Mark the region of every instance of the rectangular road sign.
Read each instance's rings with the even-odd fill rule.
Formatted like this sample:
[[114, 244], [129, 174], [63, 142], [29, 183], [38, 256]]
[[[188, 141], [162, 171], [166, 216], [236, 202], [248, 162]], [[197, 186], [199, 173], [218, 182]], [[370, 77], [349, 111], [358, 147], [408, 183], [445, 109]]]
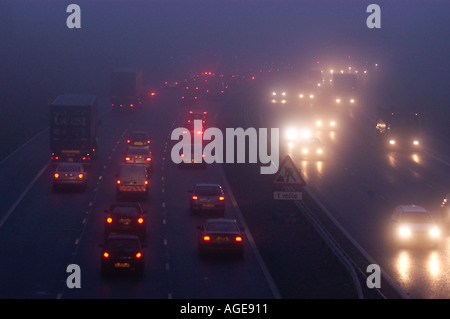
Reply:
[[274, 191], [273, 195], [273, 199], [276, 200], [302, 200], [302, 192], [298, 192], [282, 191]]

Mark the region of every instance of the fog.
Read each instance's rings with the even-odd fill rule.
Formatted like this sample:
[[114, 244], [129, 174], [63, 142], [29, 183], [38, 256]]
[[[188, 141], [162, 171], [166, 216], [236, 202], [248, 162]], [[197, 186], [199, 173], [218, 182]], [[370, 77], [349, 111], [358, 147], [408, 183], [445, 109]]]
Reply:
[[420, 103], [437, 110], [447, 107], [450, 99], [449, 80], [450, 32], [448, 14], [450, 7], [449, 1], [377, 1], [381, 9], [381, 29], [368, 29], [366, 8], [372, 1], [179, 1], [76, 1], [81, 9], [81, 29], [69, 29], [66, 25], [68, 2], [60, 1], [3, 0], [0, 5], [1, 112], [4, 118], [11, 114], [11, 107], [27, 112], [41, 108], [52, 98], [61, 93], [78, 91], [107, 95], [110, 71], [119, 66], [143, 67], [147, 83], [157, 85], [166, 78], [183, 76], [188, 73], [211, 69], [223, 73], [238, 73], [257, 69], [265, 63], [287, 63], [297, 66], [307, 66], [316, 62], [337, 61], [351, 58], [360, 61], [377, 62], [384, 68], [386, 97], [406, 103]]

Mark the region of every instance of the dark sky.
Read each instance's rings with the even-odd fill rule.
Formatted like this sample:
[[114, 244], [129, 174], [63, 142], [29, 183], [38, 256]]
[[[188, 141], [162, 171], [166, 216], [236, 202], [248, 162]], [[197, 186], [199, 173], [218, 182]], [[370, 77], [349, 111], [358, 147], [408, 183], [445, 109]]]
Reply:
[[[115, 67], [130, 66], [143, 67], [149, 80], [156, 81], [172, 76], [214, 68], [219, 72], [243, 72], [248, 69], [257, 68], [265, 62], [288, 63], [299, 65], [323, 61], [336, 61], [351, 56], [358, 60], [377, 61], [393, 70], [389, 79], [395, 85], [420, 87], [428, 82], [432, 92], [448, 91], [450, 44], [449, 12], [450, 1], [338, 1], [302, 0], [290, 1], [219, 1], [215, 0], [201, 1], [182, 0], [176, 1], [115, 1], [111, 0], [63, 1], [2, 0], [0, 4], [1, 76], [3, 84], [0, 88], [2, 94], [18, 86], [25, 87], [30, 94], [41, 92], [52, 94], [67, 90], [82, 90], [96, 93], [105, 91], [110, 71]], [[66, 7], [74, 2], [81, 6], [81, 29], [67, 29], [66, 24]], [[381, 29], [368, 29], [366, 25], [366, 8], [372, 2], [381, 6]]]

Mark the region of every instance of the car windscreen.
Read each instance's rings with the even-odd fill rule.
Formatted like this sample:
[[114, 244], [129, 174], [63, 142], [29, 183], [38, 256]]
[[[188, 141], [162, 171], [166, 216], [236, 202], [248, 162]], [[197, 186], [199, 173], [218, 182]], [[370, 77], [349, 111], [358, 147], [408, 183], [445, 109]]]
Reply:
[[408, 223], [431, 223], [432, 219], [430, 215], [426, 213], [422, 212], [403, 212], [401, 216], [401, 222]]
[[112, 252], [118, 252], [116, 253], [123, 252], [133, 252], [139, 250], [139, 246], [137, 240], [133, 239], [112, 239], [108, 241], [107, 245], [107, 249]]
[[220, 187], [216, 186], [197, 186], [195, 190], [195, 194], [202, 196], [210, 196], [221, 195], [221, 191]]
[[79, 165], [65, 164], [60, 164], [57, 169], [57, 171], [62, 172], [77, 172], [81, 171], [81, 167]]
[[115, 206], [117, 207], [113, 207], [113, 208], [111, 211], [112, 214], [123, 215], [128, 216], [132, 216], [137, 215], [138, 211], [136, 207], [131, 207]]
[[237, 232], [238, 230], [237, 225], [233, 223], [217, 222], [211, 222], [207, 224], [205, 230], [211, 232]]
[[128, 152], [129, 155], [137, 155], [144, 156], [149, 154], [149, 151], [144, 149], [130, 149]]
[[132, 140], [145, 140], [147, 139], [147, 135], [143, 133], [141, 134], [135, 133], [137, 134], [133, 134], [131, 137]]

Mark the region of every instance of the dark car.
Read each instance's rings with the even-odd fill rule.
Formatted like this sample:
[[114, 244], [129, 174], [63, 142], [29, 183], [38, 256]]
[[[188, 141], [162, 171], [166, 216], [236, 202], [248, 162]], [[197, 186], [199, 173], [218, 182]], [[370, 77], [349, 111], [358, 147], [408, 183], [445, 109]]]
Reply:
[[223, 215], [225, 211], [225, 197], [223, 189], [221, 185], [217, 184], [196, 184], [191, 191], [190, 202], [190, 209], [191, 213], [198, 211], [216, 211]]
[[106, 236], [113, 234], [131, 234], [138, 235], [141, 239], [145, 239], [146, 233], [146, 224], [145, 213], [140, 203], [132, 202], [124, 202], [110, 205], [109, 209], [105, 210], [104, 230]]
[[101, 260], [101, 275], [107, 275], [118, 272], [131, 272], [141, 276], [144, 274], [145, 266], [143, 248], [139, 237], [134, 235], [109, 235], [106, 239], [104, 244], [102, 245]]
[[126, 141], [127, 145], [130, 146], [149, 147], [151, 140], [149, 134], [145, 132], [135, 131], [128, 133], [128, 135]]
[[53, 190], [56, 190], [64, 186], [67, 187], [77, 187], [85, 190], [87, 186], [87, 174], [82, 164], [77, 162], [60, 162], [56, 167], [53, 173], [52, 180], [53, 178]]
[[208, 252], [235, 252], [240, 258], [243, 254], [244, 248], [244, 237], [242, 231], [238, 226], [236, 220], [232, 219], [208, 219], [204, 225], [199, 227], [198, 242], [198, 248], [201, 255]]

